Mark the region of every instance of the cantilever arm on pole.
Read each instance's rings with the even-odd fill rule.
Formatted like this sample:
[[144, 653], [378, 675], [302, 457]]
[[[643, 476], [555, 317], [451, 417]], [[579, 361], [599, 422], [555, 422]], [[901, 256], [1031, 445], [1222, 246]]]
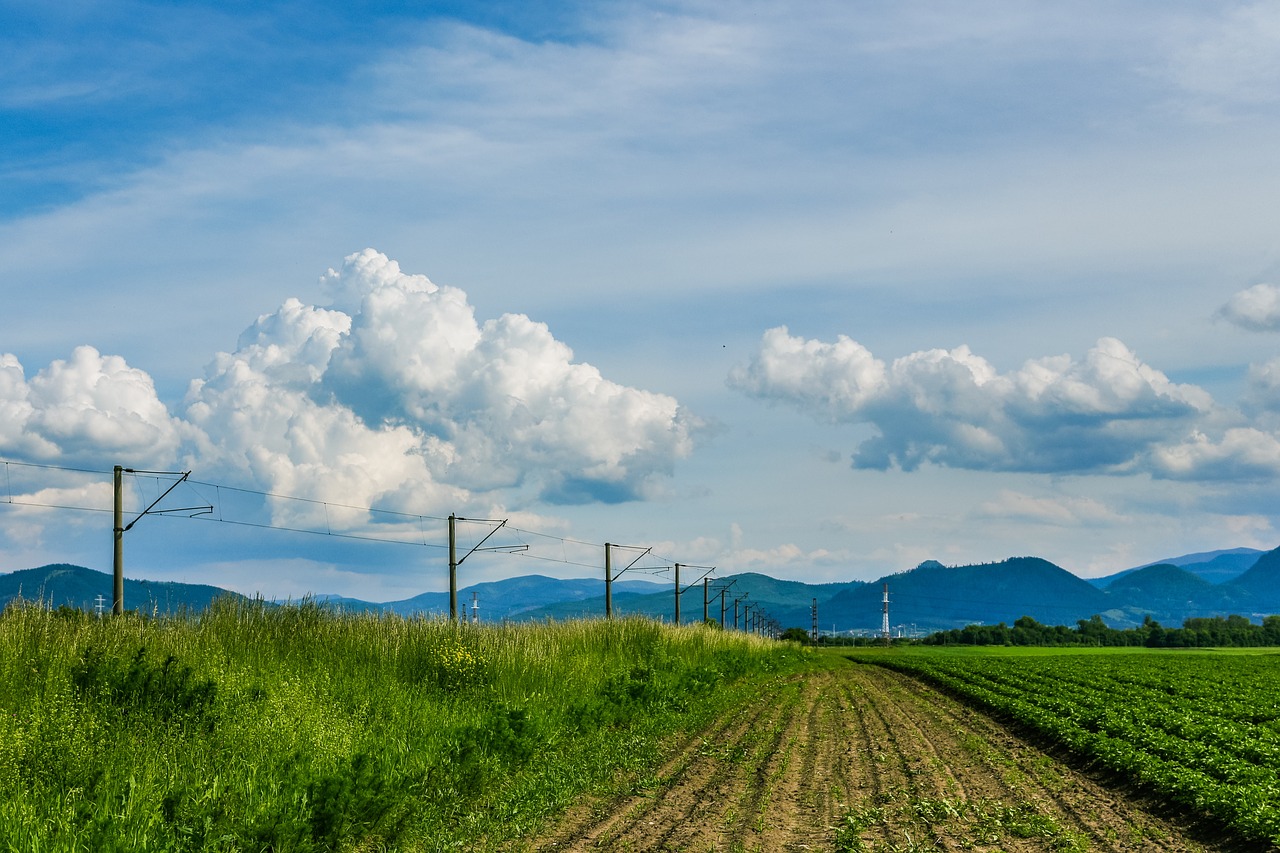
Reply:
[[[633, 568], [639, 561], [641, 559], [652, 551], [652, 547], [647, 547], [634, 559], [624, 568], [613, 575], [613, 579], [617, 579], [620, 575]], [[626, 548], [630, 546], [622, 546], [614, 545], [615, 548]]]
[[[499, 523], [462, 557], [458, 559], [456, 565], [461, 565], [465, 559], [478, 551], [504, 551], [511, 553], [528, 550], [528, 545], [497, 546], [488, 548], [482, 548], [483, 544], [499, 530], [506, 525], [509, 519], [503, 519]], [[456, 518], [461, 521], [476, 521], [476, 519]]]
[[691, 589], [716, 570], [716, 567], [697, 566], [693, 566], [686, 564], [680, 564], [686, 568], [706, 569], [703, 575], [692, 582], [682, 590], [680, 590], [680, 594], [683, 594]]
[[730, 588], [737, 582], [737, 578], [733, 578], [724, 586], [717, 588], [715, 596], [713, 596], [712, 600], [725, 596]]
[[134, 469], [122, 469], [128, 473], [161, 474], [175, 475], [182, 474], [177, 480], [148, 506], [131, 522], [122, 528], [122, 532], [127, 532], [143, 517], [149, 514], [161, 514], [183, 512], [190, 512], [194, 515], [212, 513], [213, 507], [208, 505], [160, 510], [153, 509], [179, 485], [188, 479], [191, 471], [181, 472], [141, 471]]

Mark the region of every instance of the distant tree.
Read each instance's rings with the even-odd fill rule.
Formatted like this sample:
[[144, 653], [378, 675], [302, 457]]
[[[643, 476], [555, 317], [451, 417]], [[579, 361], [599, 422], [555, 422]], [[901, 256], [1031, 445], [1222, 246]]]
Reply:
[[1030, 616], [1024, 615], [1015, 621], [1010, 633], [1011, 641], [1016, 646], [1033, 646], [1056, 645], [1051, 635], [1053, 631], [1050, 627], [1042, 624]]
[[1254, 624], [1247, 616], [1237, 615], [1187, 618], [1181, 628], [1166, 628], [1148, 614], [1140, 626], [1123, 630], [1109, 627], [1098, 614], [1086, 620], [1078, 620], [1076, 627], [1046, 626], [1027, 616], [1020, 617], [1011, 628], [1002, 623], [994, 625], [969, 625], [964, 628], [940, 631], [925, 638], [920, 642], [931, 645], [955, 644], [959, 645], [1118, 646], [1146, 646], [1152, 648], [1280, 646], [1280, 614], [1263, 617], [1262, 625]]
[[784, 630], [779, 639], [785, 640], [789, 640], [806, 644], [810, 642], [810, 637], [809, 633], [806, 629], [799, 627], [792, 627]]

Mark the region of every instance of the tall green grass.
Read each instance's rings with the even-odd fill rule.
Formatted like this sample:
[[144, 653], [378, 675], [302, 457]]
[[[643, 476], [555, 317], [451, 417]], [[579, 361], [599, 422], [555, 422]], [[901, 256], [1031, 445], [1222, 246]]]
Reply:
[[149, 620], [135, 615], [105, 619], [30, 605], [11, 606], [0, 615], [0, 851], [193, 851], [430, 850], [495, 848], [534, 830], [584, 791], [605, 790], [657, 764], [665, 739], [745, 699], [754, 683], [800, 660], [799, 648], [701, 627], [674, 628], [639, 619], [479, 627], [396, 617], [341, 615], [311, 604], [278, 608], [225, 600], [199, 616]]

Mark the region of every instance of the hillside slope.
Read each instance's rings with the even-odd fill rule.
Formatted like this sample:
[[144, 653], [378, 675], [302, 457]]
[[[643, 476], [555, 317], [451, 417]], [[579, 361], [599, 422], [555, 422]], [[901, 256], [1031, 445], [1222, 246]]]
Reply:
[[1062, 568], [1038, 557], [1015, 557], [997, 563], [950, 567], [929, 560], [908, 572], [887, 576], [867, 586], [842, 592], [827, 603], [821, 624], [841, 618], [870, 626], [878, 625], [877, 615], [882, 613], [883, 587], [888, 584], [891, 626], [914, 626], [917, 631], [957, 627], [975, 623], [1013, 622], [1025, 614], [1047, 624], [1073, 624], [1077, 620], [1114, 610], [1114, 604], [1107, 594]]
[[[111, 612], [114, 580], [110, 574], [79, 566], [64, 564], [53, 564], [0, 575], [0, 608], [19, 597], [31, 601], [42, 601], [55, 608], [65, 606], [90, 611], [98, 606], [100, 596], [104, 611]], [[217, 598], [224, 596], [245, 597], [211, 585], [139, 580], [124, 578], [124, 599], [126, 609], [149, 613], [175, 613], [182, 610], [201, 611]]]

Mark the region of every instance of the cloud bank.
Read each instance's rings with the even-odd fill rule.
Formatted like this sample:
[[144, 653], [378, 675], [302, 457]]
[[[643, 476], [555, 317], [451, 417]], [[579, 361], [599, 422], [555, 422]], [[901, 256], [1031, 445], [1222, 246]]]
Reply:
[[28, 381], [16, 356], [0, 355], [0, 452], [9, 457], [60, 463], [70, 461], [183, 466], [256, 485], [268, 491], [354, 505], [427, 513], [514, 504], [612, 502], [643, 499], [690, 449], [700, 424], [671, 397], [610, 382], [593, 366], [573, 361], [573, 352], [542, 324], [515, 313], [479, 323], [463, 291], [402, 272], [396, 262], [369, 248], [351, 256], [321, 279], [333, 305], [319, 308], [290, 298], [275, 312], [258, 318], [241, 336], [234, 351], [216, 354], [202, 378], [192, 381], [178, 415], [169, 413], [147, 373], [86, 346], [77, 349], [69, 361], [57, 361]]
[[[830, 343], [793, 337], [784, 326], [768, 330], [750, 361], [731, 372], [728, 385], [750, 396], [791, 406], [830, 423], [871, 425], [878, 434], [859, 443], [851, 456], [855, 468], [915, 470], [926, 463], [960, 469], [1013, 472], [1147, 474], [1157, 477], [1201, 480], [1268, 477], [1280, 473], [1280, 439], [1275, 432], [1217, 408], [1208, 393], [1196, 386], [1172, 382], [1164, 373], [1144, 363], [1118, 339], [1102, 338], [1080, 361], [1065, 355], [1029, 360], [1017, 371], [1002, 373], [966, 346], [917, 352], [887, 363], [847, 336]], [[1255, 397], [1274, 400], [1273, 367], [1254, 370]]]

